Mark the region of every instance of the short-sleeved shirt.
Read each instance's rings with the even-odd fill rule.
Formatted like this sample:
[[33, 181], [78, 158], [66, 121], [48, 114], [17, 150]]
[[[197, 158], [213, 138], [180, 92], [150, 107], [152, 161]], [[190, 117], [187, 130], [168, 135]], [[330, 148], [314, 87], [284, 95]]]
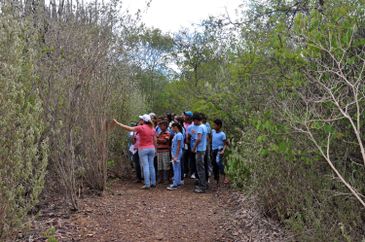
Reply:
[[211, 135], [211, 131], [212, 131], [210, 124], [208, 122], [204, 124], [206, 126], [207, 130], [207, 136], [206, 137], [208, 142], [209, 138], [209, 135]]
[[201, 141], [198, 146], [197, 149], [197, 151], [202, 152], [206, 151], [208, 142], [208, 130], [206, 125], [205, 124], [201, 124], [201, 127], [203, 130]]
[[212, 129], [211, 128], [210, 124], [207, 122], [206, 121], [205, 125], [207, 128], [207, 133], [210, 134], [211, 134]]
[[182, 154], [182, 152], [184, 145], [184, 138], [182, 133], [180, 132], [174, 135], [174, 137], [172, 141], [172, 145], [171, 152], [172, 156], [175, 157], [177, 150], [178, 145], [178, 141], [180, 141], [180, 147], [179, 156], [183, 155]]
[[213, 150], [222, 149], [226, 140], [226, 135], [223, 131], [217, 132], [213, 128], [212, 133], [212, 148]]
[[148, 125], [145, 124], [140, 126], [135, 127], [135, 130], [138, 136], [139, 136], [138, 149], [153, 148], [155, 148], [154, 143], [154, 138], [156, 134], [155, 129], [151, 127]]
[[[181, 132], [183, 136], [183, 143], [182, 144], [183, 148], [185, 148], [185, 144], [186, 142], [185, 143], [186, 139], [186, 131], [184, 127], [182, 127], [182, 131]], [[175, 133], [172, 129], [170, 132], [170, 133], [173, 138], [175, 134]]]
[[[185, 143], [186, 133], [185, 135], [186, 132], [184, 127], [182, 127], [182, 131], [181, 132], [183, 136], [184, 140], [184, 144]], [[173, 138], [175, 134], [175, 133], [171, 128], [170, 130], [170, 134]]]
[[207, 140], [206, 139], [207, 131], [205, 125], [191, 125], [190, 127], [189, 125], [188, 131], [191, 136], [190, 145], [191, 149], [193, 148], [198, 137], [198, 134], [202, 134], [201, 141], [197, 147], [197, 151], [205, 151], [206, 149]]

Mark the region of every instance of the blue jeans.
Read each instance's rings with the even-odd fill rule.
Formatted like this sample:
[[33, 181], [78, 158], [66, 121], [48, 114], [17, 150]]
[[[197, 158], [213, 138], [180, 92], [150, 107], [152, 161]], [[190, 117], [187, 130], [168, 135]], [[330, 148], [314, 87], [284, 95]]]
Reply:
[[182, 165], [181, 156], [180, 156], [178, 161], [173, 162], [173, 174], [174, 172], [173, 181], [173, 186], [180, 186], [181, 184]]
[[142, 161], [143, 167], [144, 178], [145, 186], [148, 187], [152, 186], [156, 186], [156, 175], [154, 165], [155, 149], [153, 148], [147, 148], [143, 149], [139, 149], [138, 153], [139, 153], [140, 160]]

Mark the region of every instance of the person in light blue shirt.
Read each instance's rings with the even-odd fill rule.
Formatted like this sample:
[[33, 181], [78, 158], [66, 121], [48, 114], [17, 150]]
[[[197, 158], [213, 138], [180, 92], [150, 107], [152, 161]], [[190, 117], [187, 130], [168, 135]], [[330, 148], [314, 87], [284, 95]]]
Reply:
[[223, 149], [225, 147], [226, 135], [223, 131], [219, 130], [213, 129], [212, 134], [212, 150]]
[[172, 125], [172, 129], [173, 129], [175, 134], [173, 139], [172, 142], [171, 152], [173, 167], [174, 174], [173, 179], [173, 184], [172, 184], [166, 188], [169, 190], [175, 190], [180, 186], [182, 185], [181, 180], [181, 160], [183, 152], [184, 140], [184, 138], [181, 131], [182, 131], [182, 126], [178, 123], [173, 123]]
[[192, 118], [193, 124], [190, 129], [189, 136], [193, 143], [192, 147], [192, 151], [195, 155], [196, 169], [198, 177], [198, 184], [194, 190], [194, 192], [199, 193], [204, 193], [208, 187], [205, 173], [204, 154], [205, 156], [207, 138], [206, 137], [207, 133], [206, 126], [202, 124], [202, 117], [200, 113], [195, 113]]
[[220, 174], [224, 176], [224, 183], [228, 183], [228, 179], [225, 176], [224, 154], [226, 149], [228, 145], [226, 134], [221, 130], [223, 124], [222, 120], [218, 119], [217, 118], [214, 122], [214, 126], [212, 132], [212, 155], [213, 163], [212, 161], [214, 178], [219, 184], [219, 176]]
[[197, 151], [200, 152], [204, 152], [204, 154], [207, 148], [208, 134], [207, 126], [205, 124], [201, 124], [200, 126], [202, 130], [202, 136], [201, 141], [197, 147]]
[[209, 123], [208, 121], [207, 123], [208, 118], [207, 115], [203, 114], [203, 118], [202, 122], [204, 126], [205, 124], [207, 131], [207, 141], [206, 150], [204, 158], [205, 166], [206, 176], [207, 182], [212, 172], [212, 166], [210, 157], [211, 153], [211, 144], [210, 146], [211, 140], [211, 127]]
[[190, 139], [189, 137], [190, 143], [190, 147], [193, 152], [196, 153], [196, 151], [197, 150], [193, 151], [194, 146], [196, 149], [195, 144], [197, 140], [200, 133], [201, 135], [203, 131], [201, 126], [198, 124], [196, 125], [194, 124], [188, 127], [188, 132]]

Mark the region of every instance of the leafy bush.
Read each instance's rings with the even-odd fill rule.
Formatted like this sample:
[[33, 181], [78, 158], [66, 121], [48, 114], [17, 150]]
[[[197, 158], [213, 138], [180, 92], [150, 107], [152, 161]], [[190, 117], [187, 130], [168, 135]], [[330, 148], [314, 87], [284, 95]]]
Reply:
[[48, 148], [47, 139], [42, 136], [44, 125], [42, 118], [43, 110], [37, 89], [32, 88], [39, 78], [34, 74], [34, 59], [37, 52], [28, 46], [35, 42], [30, 22], [19, 23], [6, 8], [1, 10], [8, 13], [0, 15], [0, 87], [0, 178], [0, 240], [4, 239], [16, 229], [23, 224], [26, 215], [38, 201], [38, 197], [43, 188], [48, 156]]

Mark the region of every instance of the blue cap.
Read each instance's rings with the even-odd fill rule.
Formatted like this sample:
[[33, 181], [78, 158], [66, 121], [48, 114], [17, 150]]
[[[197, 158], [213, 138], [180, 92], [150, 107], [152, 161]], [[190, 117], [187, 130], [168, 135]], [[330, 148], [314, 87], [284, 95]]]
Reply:
[[183, 113], [187, 116], [192, 117], [193, 115], [194, 114], [190, 111], [186, 111]]

